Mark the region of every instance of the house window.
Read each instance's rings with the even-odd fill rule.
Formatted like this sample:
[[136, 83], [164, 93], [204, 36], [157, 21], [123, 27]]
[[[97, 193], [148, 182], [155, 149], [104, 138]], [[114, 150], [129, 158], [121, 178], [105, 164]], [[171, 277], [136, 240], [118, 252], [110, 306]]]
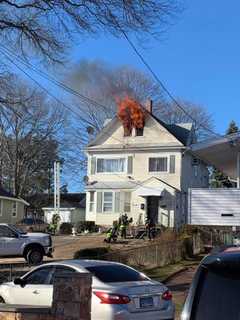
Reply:
[[113, 210], [113, 193], [111, 192], [103, 192], [103, 212], [112, 212]]
[[143, 136], [144, 128], [136, 128], [135, 130], [136, 136]]
[[131, 210], [131, 192], [124, 192], [124, 212], [130, 212]]
[[98, 158], [97, 161], [97, 172], [99, 173], [103, 173], [120, 172], [124, 172], [126, 167], [126, 159], [124, 158], [106, 159], [102, 158]]
[[94, 200], [95, 192], [93, 191], [88, 192], [90, 193], [89, 206], [89, 212], [93, 212], [94, 210]]
[[17, 204], [18, 203], [14, 202], [12, 204], [12, 217], [16, 217], [17, 215]]
[[166, 157], [159, 157], [157, 158], [149, 158], [149, 172], [167, 172], [168, 170], [168, 158]]

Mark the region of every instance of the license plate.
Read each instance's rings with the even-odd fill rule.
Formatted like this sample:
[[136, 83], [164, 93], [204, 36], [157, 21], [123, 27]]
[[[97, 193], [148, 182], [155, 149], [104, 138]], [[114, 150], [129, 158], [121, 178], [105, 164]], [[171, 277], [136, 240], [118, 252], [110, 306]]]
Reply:
[[153, 307], [153, 298], [151, 297], [142, 297], [144, 298], [140, 298], [140, 308], [146, 308]]

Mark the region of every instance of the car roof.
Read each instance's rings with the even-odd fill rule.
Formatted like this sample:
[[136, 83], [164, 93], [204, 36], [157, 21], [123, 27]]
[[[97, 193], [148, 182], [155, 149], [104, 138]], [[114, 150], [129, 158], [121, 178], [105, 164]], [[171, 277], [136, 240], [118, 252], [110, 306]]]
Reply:
[[220, 250], [218, 253], [217, 251], [213, 253], [208, 255], [201, 261], [201, 265], [205, 265], [206, 266], [216, 264], [221, 265], [219, 264], [224, 264], [231, 263], [238, 264], [240, 267], [240, 247], [229, 246], [223, 250]]
[[61, 265], [70, 266], [78, 268], [86, 268], [95, 266], [114, 265], [123, 265], [120, 263], [110, 261], [98, 260], [77, 259], [71, 259], [69, 260], [65, 260], [57, 261], [49, 263], [45, 263], [44, 266], [49, 265]]

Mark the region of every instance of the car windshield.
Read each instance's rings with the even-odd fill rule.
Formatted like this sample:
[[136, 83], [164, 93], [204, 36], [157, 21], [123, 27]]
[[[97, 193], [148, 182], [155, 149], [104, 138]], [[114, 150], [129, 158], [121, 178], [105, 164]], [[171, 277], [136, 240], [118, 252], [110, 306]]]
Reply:
[[17, 227], [11, 224], [8, 226], [15, 232], [19, 234], [22, 234], [23, 235], [27, 233], [20, 228], [17, 228]]
[[96, 278], [105, 283], [118, 282], [122, 282], [143, 281], [147, 281], [149, 280], [145, 275], [125, 266], [121, 265], [113, 265], [109, 264], [109, 265], [94, 266], [86, 267], [87, 270], [93, 274]]
[[224, 320], [228, 319], [235, 320], [240, 320], [240, 308], [239, 304], [240, 288], [240, 274], [239, 269], [234, 271], [231, 267], [227, 266], [222, 269], [213, 269], [209, 270], [204, 268], [199, 280], [199, 284], [197, 289], [197, 293], [193, 305], [193, 313], [191, 316], [191, 320], [211, 320], [215, 319], [220, 320]]

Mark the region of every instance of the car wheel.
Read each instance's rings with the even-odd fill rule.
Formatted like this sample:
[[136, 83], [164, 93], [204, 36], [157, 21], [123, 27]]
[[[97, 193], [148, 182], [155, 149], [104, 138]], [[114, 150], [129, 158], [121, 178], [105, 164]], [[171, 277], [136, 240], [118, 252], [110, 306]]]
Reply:
[[0, 296], [0, 304], [5, 304], [5, 300]]
[[29, 265], [37, 265], [41, 263], [43, 259], [43, 254], [41, 249], [39, 248], [33, 248], [29, 250], [26, 256], [26, 259]]

